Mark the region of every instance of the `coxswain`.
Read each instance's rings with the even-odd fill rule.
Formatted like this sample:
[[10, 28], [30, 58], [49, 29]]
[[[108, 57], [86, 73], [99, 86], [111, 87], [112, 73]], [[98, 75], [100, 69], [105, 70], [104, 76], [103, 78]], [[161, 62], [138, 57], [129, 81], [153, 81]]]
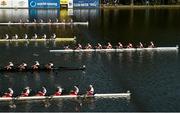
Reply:
[[21, 94], [22, 97], [26, 97], [29, 96], [30, 92], [30, 88], [29, 87], [25, 87]]
[[56, 35], [57, 34], [53, 33], [52, 39], [56, 39]]
[[144, 48], [143, 44], [140, 42], [139, 43], [139, 48]]
[[18, 67], [20, 70], [26, 70], [27, 68], [27, 64], [25, 63], [20, 64]]
[[78, 95], [79, 91], [79, 88], [76, 86], [74, 86], [74, 88], [70, 93], [70, 95]]
[[43, 36], [43, 37], [45, 40], [47, 36], [46, 35], [45, 33]]
[[12, 62], [9, 62], [9, 64], [3, 68], [7, 69], [5, 70], [9, 70], [13, 69], [14, 65]]
[[96, 47], [96, 49], [102, 49], [102, 46], [99, 42]]
[[88, 43], [86, 47], [84, 48], [88, 49], [92, 49], [92, 46]]
[[33, 38], [36, 39], [37, 39], [37, 34], [35, 33]]
[[60, 96], [62, 93], [62, 88], [61, 87], [57, 87], [56, 92], [55, 90], [54, 96]]
[[82, 45], [80, 44], [79, 43], [76, 49], [78, 49], [76, 50], [82, 49]]
[[106, 48], [107, 49], [112, 49], [112, 46], [109, 41], [108, 44]]
[[128, 48], [133, 48], [133, 46], [130, 42], [127, 47]]
[[38, 61], [35, 61], [35, 64], [30, 67], [33, 67], [31, 68], [35, 70], [40, 68], [40, 65]]
[[28, 35], [26, 33], [24, 36], [24, 39], [28, 39]]
[[8, 88], [8, 91], [5, 93], [4, 93], [3, 97], [12, 97], [14, 92], [12, 89], [13, 88]]
[[5, 34], [5, 39], [8, 40], [9, 39], [9, 35], [7, 34]]
[[118, 46], [117, 47], [118, 49], [122, 49], [123, 47], [123, 46], [121, 42], [118, 42]]
[[16, 39], [18, 39], [18, 35], [16, 33], [14, 37]]
[[89, 85], [89, 87], [87, 91], [87, 95], [94, 95], [94, 89], [92, 85]]
[[51, 60], [49, 63], [45, 65], [45, 68], [48, 69], [53, 69], [54, 64], [53, 63]]
[[151, 40], [150, 44], [151, 45], [147, 47], [151, 48], [154, 48], [155, 47], [153, 42]]
[[44, 87], [42, 87], [41, 91], [37, 91], [39, 92], [35, 95], [38, 96], [45, 96], [47, 92], [46, 88]]

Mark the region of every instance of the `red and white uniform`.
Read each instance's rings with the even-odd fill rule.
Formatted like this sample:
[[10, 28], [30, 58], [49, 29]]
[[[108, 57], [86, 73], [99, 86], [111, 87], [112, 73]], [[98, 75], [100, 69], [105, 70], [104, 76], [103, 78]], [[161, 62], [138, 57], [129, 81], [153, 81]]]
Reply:
[[112, 45], [108, 42], [107, 50], [108, 49], [112, 49]]
[[88, 43], [86, 47], [86, 49], [92, 49], [92, 46]]
[[150, 42], [150, 46], [148, 47], [154, 48], [154, 43], [152, 42]]
[[82, 49], [82, 45], [80, 44], [79, 43], [77, 49]]
[[29, 86], [28, 88], [27, 86], [21, 94], [22, 97], [26, 97], [29, 96], [30, 92]]
[[94, 95], [94, 89], [92, 85], [89, 85], [89, 88], [87, 92], [87, 95]]
[[62, 92], [62, 88], [60, 87], [59, 86], [54, 94], [54, 96], [60, 96]]
[[102, 49], [102, 45], [99, 43], [98, 42], [96, 49]]
[[79, 91], [79, 88], [76, 86], [74, 86], [74, 90], [72, 91], [71, 91], [70, 95], [78, 95]]
[[6, 93], [4, 93], [3, 97], [12, 97], [14, 92], [11, 88], [8, 88], [8, 92]]
[[46, 88], [44, 87], [42, 87], [42, 91], [38, 91], [37, 95], [35, 96], [45, 96], [47, 92]]
[[128, 48], [132, 48], [133, 46], [130, 42], [127, 47]]
[[140, 42], [139, 44], [141, 45], [138, 47], [143, 48], [143, 44]]
[[118, 48], [121, 49], [119, 48], [123, 48], [123, 46], [121, 42], [118, 43]]

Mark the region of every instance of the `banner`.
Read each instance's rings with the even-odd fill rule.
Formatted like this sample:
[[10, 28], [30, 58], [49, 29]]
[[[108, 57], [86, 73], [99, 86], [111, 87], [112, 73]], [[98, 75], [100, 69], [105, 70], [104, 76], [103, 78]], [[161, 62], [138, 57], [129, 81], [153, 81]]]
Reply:
[[68, 4], [69, 2], [69, 0], [60, 0], [60, 4]]
[[60, 8], [60, 0], [29, 0], [29, 8]]
[[73, 0], [73, 6], [76, 7], [87, 7], [88, 8], [99, 7], [99, 2], [101, 1], [97, 0]]

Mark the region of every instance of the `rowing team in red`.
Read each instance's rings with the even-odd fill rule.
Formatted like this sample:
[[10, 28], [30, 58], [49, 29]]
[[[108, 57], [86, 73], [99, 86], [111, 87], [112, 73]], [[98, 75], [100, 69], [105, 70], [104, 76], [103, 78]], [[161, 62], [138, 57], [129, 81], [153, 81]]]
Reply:
[[[31, 67], [31, 69], [36, 70], [38, 70], [40, 67], [40, 63], [37, 61], [35, 61], [35, 65], [34, 63]], [[48, 70], [53, 69], [54, 65], [52, 61], [51, 61], [43, 67], [46, 67], [44, 68]], [[14, 64], [12, 62], [8, 62], [10, 63], [3, 68], [7, 70], [12, 70], [14, 68]], [[22, 71], [22, 70], [26, 70], [27, 68], [27, 64], [25, 63], [21, 63], [23, 64], [20, 64], [17, 68]]]
[[[124, 45], [120, 42], [119, 42], [117, 47], [116, 45], [116, 49], [129, 48], [133, 48], [133, 44], [131, 43], [130, 43], [126, 46], [122, 46]], [[107, 46], [104, 47], [104, 49], [113, 49], [113, 47], [109, 41], [107, 45]], [[85, 47], [85, 49], [93, 49], [92, 45], [88, 43]], [[103, 49], [102, 45], [99, 43], [98, 43], [96, 47], [95, 45], [95, 49]], [[155, 47], [153, 42], [151, 41], [149, 46], [147, 47], [150, 48], [154, 48]], [[83, 49], [82, 45], [80, 44], [78, 44], [76, 48], [77, 50], [82, 49]], [[144, 48], [144, 46], [140, 41], [139, 44], [137, 47], [140, 48]], [[66, 49], [70, 49], [69, 46], [65, 46], [64, 48]]]
[[[23, 92], [21, 93], [20, 97], [28, 97], [31, 91], [29, 87], [25, 87], [27, 88], [24, 88]], [[13, 97], [14, 90], [13, 92], [12, 88], [8, 88], [8, 91], [5, 93], [4, 94], [2, 97]], [[46, 88], [45, 87], [41, 87], [43, 88], [39, 91], [38, 92], [36, 95], [37, 96], [45, 96], [47, 92]], [[86, 95], [90, 96], [94, 95], [94, 89], [92, 85], [89, 85], [89, 87], [87, 91]], [[61, 87], [57, 87], [57, 88], [54, 94], [52, 95], [57, 96], [61, 96], [63, 89]], [[79, 88], [76, 86], [74, 86], [74, 89], [70, 91], [70, 95], [78, 95], [79, 91]]]

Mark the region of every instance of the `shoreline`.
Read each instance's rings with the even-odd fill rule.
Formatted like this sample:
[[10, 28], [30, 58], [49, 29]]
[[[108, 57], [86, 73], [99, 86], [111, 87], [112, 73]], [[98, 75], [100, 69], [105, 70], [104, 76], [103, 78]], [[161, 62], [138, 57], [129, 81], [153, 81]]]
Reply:
[[157, 9], [165, 8], [163, 9], [170, 8], [177, 8], [175, 9], [180, 8], [180, 5], [101, 5], [100, 8], [103, 9], [115, 9], [113, 8], [120, 9], [151, 9], [149, 8], [154, 9], [158, 8]]

